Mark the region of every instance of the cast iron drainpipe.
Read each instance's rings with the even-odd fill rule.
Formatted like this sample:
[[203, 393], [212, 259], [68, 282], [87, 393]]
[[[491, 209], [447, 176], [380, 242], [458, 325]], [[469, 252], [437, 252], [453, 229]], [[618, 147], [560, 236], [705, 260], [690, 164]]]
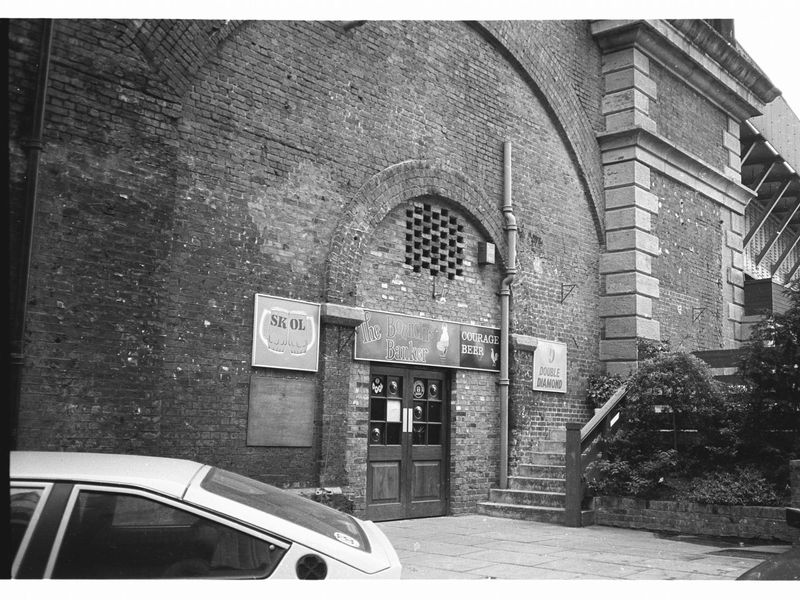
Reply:
[[507, 141], [504, 144], [504, 198], [503, 211], [506, 223], [507, 241], [508, 250], [506, 264], [506, 276], [502, 281], [499, 294], [501, 301], [501, 322], [500, 395], [501, 410], [500, 421], [500, 488], [504, 490], [507, 486], [508, 469], [509, 383], [509, 321], [511, 285], [517, 272], [516, 265], [516, 248], [517, 226], [512, 206], [511, 181], [511, 143]]
[[18, 286], [14, 319], [13, 317], [11, 348], [12, 382], [11, 449], [15, 448], [17, 440], [17, 422], [21, 392], [20, 387], [24, 362], [24, 338], [27, 309], [30, 265], [33, 249], [33, 238], [37, 205], [37, 198], [40, 155], [43, 149], [43, 134], [53, 32], [53, 19], [44, 19], [42, 27], [42, 36], [40, 49], [38, 78], [30, 138], [22, 140], [22, 145], [28, 152], [28, 161], [26, 175], [26, 191], [22, 237], [18, 276]]

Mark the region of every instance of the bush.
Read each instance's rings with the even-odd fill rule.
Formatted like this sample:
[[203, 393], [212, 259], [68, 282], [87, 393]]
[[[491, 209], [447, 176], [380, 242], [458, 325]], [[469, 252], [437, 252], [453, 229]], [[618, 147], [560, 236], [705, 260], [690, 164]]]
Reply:
[[[692, 441], [693, 445], [702, 444], [707, 436], [715, 431], [716, 421], [723, 402], [721, 387], [714, 379], [708, 366], [695, 356], [681, 352], [660, 355], [643, 363], [629, 381], [629, 393], [624, 412], [624, 433], [618, 436], [619, 450], [633, 453], [623, 458], [652, 453], [664, 443], [662, 433], [669, 430], [694, 429], [698, 432]], [[674, 450], [689, 444], [681, 436], [674, 435], [670, 441]]]
[[800, 280], [798, 280], [786, 291], [792, 306], [782, 315], [769, 315], [755, 326], [740, 365], [740, 371], [742, 376], [770, 406], [769, 410], [776, 418], [793, 417], [792, 425], [796, 431], [800, 431], [800, 421], [797, 417], [800, 412]]
[[669, 341], [652, 340], [645, 338], [637, 338], [637, 359], [641, 361], [654, 359], [661, 355], [670, 353], [671, 350]]
[[669, 475], [677, 465], [677, 453], [673, 450], [668, 450], [655, 453], [650, 459], [640, 462], [634, 463], [624, 460], [600, 460], [596, 465], [597, 475], [588, 482], [589, 491], [595, 495], [605, 495], [643, 497], [653, 498], [669, 491], [666, 482]]
[[593, 408], [599, 408], [603, 406], [623, 383], [624, 379], [615, 375], [594, 375], [589, 378], [587, 385], [587, 399]]
[[716, 472], [693, 479], [689, 487], [684, 494], [686, 500], [707, 504], [731, 505], [770, 506], [780, 505], [780, 500], [770, 484], [766, 480], [760, 471], [751, 467], [738, 468], [733, 472]]

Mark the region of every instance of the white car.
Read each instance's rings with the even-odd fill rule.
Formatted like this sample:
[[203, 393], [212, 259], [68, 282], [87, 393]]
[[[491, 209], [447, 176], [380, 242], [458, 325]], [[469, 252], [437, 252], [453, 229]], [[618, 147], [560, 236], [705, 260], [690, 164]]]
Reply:
[[11, 451], [10, 456], [11, 578], [140, 579], [181, 578], [236, 579], [288, 578], [299, 579], [350, 578], [399, 578], [402, 569], [396, 552], [382, 531], [371, 521], [363, 521], [308, 499], [231, 472], [188, 460], [139, 456], [92, 453]]

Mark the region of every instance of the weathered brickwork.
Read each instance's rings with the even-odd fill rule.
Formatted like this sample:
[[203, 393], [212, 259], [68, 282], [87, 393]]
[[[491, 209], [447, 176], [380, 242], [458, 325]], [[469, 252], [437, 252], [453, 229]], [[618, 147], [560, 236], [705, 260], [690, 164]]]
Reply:
[[[629, 257], [618, 234], [623, 228], [652, 260], [653, 279], [636, 279], [636, 298], [662, 297], [652, 307], [664, 336], [693, 349], [719, 347], [725, 302], [720, 302], [720, 285], [735, 302], [735, 284], [721, 282], [726, 266], [718, 254], [737, 240], [724, 236], [715, 206], [629, 156], [601, 156], [598, 137], [607, 133], [607, 74], [589, 22], [367, 22], [350, 30], [335, 22], [55, 20], [28, 311], [17, 445], [21, 448], [99, 450], [169, 455], [204, 460], [285, 487], [341, 486], [360, 515], [365, 509], [370, 364], [353, 360], [353, 323], [322, 320], [318, 373], [255, 369], [251, 363], [254, 294], [261, 293], [356, 310], [360, 307], [495, 327], [501, 326], [499, 292], [509, 253], [503, 213], [504, 142], [510, 142], [512, 195], [518, 229], [516, 276], [510, 297], [511, 332], [568, 345], [568, 394], [533, 392], [531, 351], [512, 352], [509, 390], [511, 465], [527, 461], [539, 442], [570, 421], [587, 421], [586, 379], [599, 368], [601, 337], [613, 324], [600, 322], [600, 300], [614, 275], [651, 275], [649, 264], [600, 266], [604, 250], [624, 263]], [[450, 370], [449, 511], [470, 511], [499, 480], [499, 405], [498, 374]], [[658, 133], [717, 167], [733, 169], [723, 113], [660, 67], [650, 65], [659, 100], [642, 113], [658, 122]], [[253, 376], [313, 384], [315, 405], [313, 443], [307, 449], [247, 446], [249, 393]], [[19, 225], [24, 204], [26, 156], [21, 141], [30, 128], [40, 30], [38, 22], [20, 20], [9, 23], [11, 219]], [[406, 262], [406, 209], [416, 201], [450, 212], [464, 225], [463, 271], [453, 279], [416, 271]], [[496, 264], [478, 265], [479, 242], [496, 244]], [[625, 181], [615, 181], [614, 165], [634, 166]], [[667, 252], [656, 258], [658, 239], [639, 235], [653, 230]], [[692, 307], [708, 307], [693, 321]]]
[[729, 165], [728, 153], [722, 142], [722, 135], [728, 128], [728, 118], [724, 112], [715, 106], [706, 98], [669, 72], [660, 63], [650, 60], [650, 75], [658, 89], [658, 100], [650, 104], [650, 115], [656, 123], [659, 133], [678, 146], [690, 152], [721, 171]]
[[450, 478], [450, 511], [454, 514], [474, 511], [476, 503], [487, 498], [489, 488], [497, 485], [499, 469], [499, 401], [495, 375], [474, 371], [458, 371], [451, 393], [451, 421], [450, 425], [451, 447]]
[[644, 500], [610, 497], [595, 498], [595, 523], [601, 525], [696, 535], [745, 539], [776, 540], [795, 543], [799, 541], [797, 531], [786, 523], [785, 509], [781, 507], [766, 507], [709, 505], [689, 502]]
[[719, 301], [723, 288], [721, 258], [723, 243], [723, 233], [720, 222], [720, 207], [709, 201], [698, 193], [662, 176], [654, 175], [651, 190], [659, 198], [659, 212], [654, 218], [654, 230], [660, 241], [661, 253], [653, 262], [653, 274], [659, 279], [661, 292], [659, 299], [653, 303], [653, 313], [660, 322], [662, 339], [668, 340], [675, 349], [682, 348], [688, 351], [723, 348], [723, 329], [726, 318], [724, 307]]
[[[580, 375], [584, 370], [574, 346], [568, 342], [567, 394], [559, 394], [533, 391], [533, 353], [526, 351], [515, 351], [512, 355], [515, 378], [510, 393], [510, 413], [509, 418], [511, 430], [509, 460], [510, 467], [533, 462], [533, 452], [538, 451], [538, 443], [549, 438], [551, 430], [564, 431], [567, 422], [586, 422], [592, 416], [592, 410], [585, 401], [586, 379]], [[597, 369], [595, 362], [591, 367]]]

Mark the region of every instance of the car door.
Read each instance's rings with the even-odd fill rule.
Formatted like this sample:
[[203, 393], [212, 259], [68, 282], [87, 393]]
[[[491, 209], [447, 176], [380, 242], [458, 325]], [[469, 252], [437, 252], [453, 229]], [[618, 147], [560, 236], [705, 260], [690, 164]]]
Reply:
[[250, 529], [243, 525], [143, 490], [92, 485], [76, 485], [66, 509], [44, 577], [91, 579], [146, 579], [179, 578], [256, 579], [268, 577], [277, 566], [289, 546], [287, 542]]
[[266, 578], [272, 573], [289, 547], [289, 542], [250, 529], [243, 525], [143, 490], [84, 484], [25, 482], [11, 485], [12, 578], [95, 579], [151, 579], [174, 578], [251, 579]]

